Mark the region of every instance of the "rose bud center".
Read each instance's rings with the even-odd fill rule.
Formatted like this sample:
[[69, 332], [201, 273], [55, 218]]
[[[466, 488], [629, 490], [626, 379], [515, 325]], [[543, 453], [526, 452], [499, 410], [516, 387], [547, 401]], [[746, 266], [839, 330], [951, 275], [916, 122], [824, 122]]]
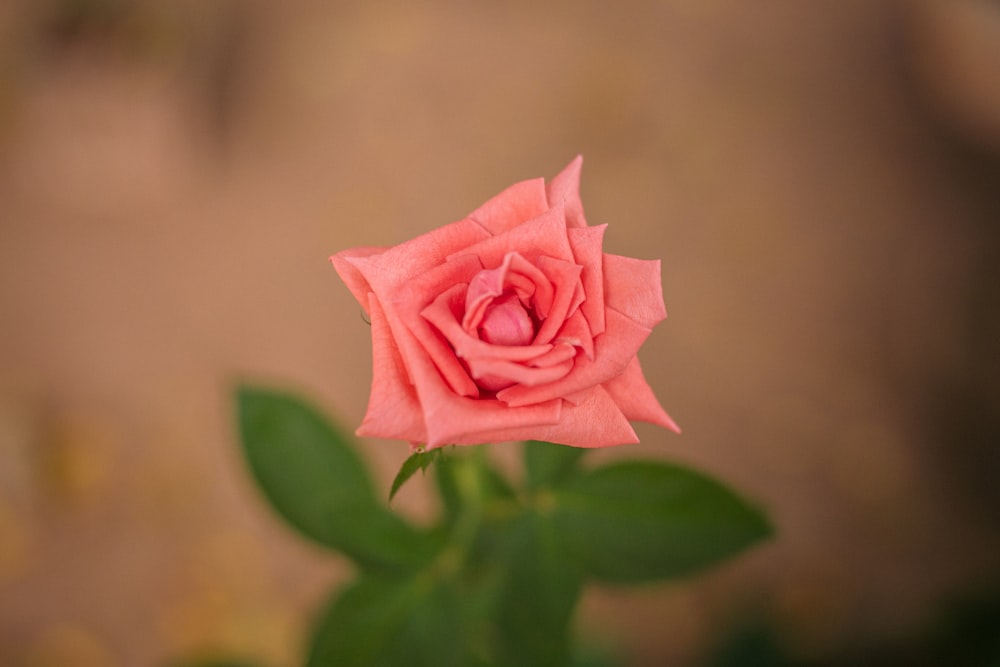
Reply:
[[494, 300], [486, 309], [478, 330], [481, 339], [492, 344], [510, 346], [529, 345], [535, 336], [534, 324], [531, 317], [516, 295], [508, 293]]

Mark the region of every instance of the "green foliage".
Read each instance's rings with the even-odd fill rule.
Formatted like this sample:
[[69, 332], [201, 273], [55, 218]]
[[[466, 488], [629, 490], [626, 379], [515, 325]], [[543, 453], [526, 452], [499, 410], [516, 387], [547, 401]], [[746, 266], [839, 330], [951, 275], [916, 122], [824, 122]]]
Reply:
[[524, 446], [525, 484], [530, 489], [536, 489], [555, 484], [574, 473], [578, 468], [578, 464], [587, 450], [582, 448], [554, 445], [550, 443], [535, 441], [527, 441]]
[[423, 472], [434, 462], [440, 457], [441, 450], [437, 449], [426, 451], [420, 449], [411, 454], [404, 462], [392, 483], [389, 496], [390, 503], [404, 483], [407, 481], [419, 470]]
[[465, 621], [461, 612], [461, 601], [454, 586], [448, 580], [426, 575], [411, 575], [391, 578], [364, 575], [337, 595], [316, 628], [307, 667], [393, 667], [405, 665], [416, 667], [465, 667], [462, 627]]
[[[669, 579], [715, 564], [770, 534], [766, 517], [724, 486], [692, 470], [655, 461], [628, 461], [592, 468], [581, 465], [585, 450], [539, 442], [525, 443], [523, 483], [514, 487], [487, 461], [487, 447], [452, 448], [409, 456], [391, 485], [390, 499], [415, 472], [434, 466], [434, 486], [441, 500], [441, 515], [426, 528], [418, 528], [378, 502], [368, 473], [352, 440], [295, 397], [267, 390], [244, 388], [239, 391], [239, 422], [245, 453], [258, 484], [280, 515], [310, 538], [353, 559], [361, 567], [357, 577], [334, 596], [316, 626], [309, 653], [308, 667], [370, 665], [521, 667], [589, 664], [573, 646], [572, 614], [587, 579], [629, 583]], [[599, 655], [591, 662], [607, 664]]]
[[645, 461], [627, 461], [610, 464], [584, 473], [563, 484], [555, 493], [553, 520], [569, 549], [593, 577], [608, 581], [625, 583], [667, 579], [685, 575], [734, 555], [770, 534], [771, 530], [765, 516], [720, 484], [692, 470], [659, 462]]
[[292, 396], [267, 390], [243, 387], [238, 394], [239, 425], [246, 458], [260, 487], [281, 516], [304, 534], [323, 545], [343, 552], [361, 565], [370, 568], [394, 568], [419, 566], [429, 555], [428, 537], [378, 503], [367, 471], [357, 454], [350, 438], [330, 425], [313, 409]]
[[566, 664], [570, 654], [569, 626], [573, 610], [582, 586], [582, 574], [567, 557], [559, 542], [559, 538], [552, 523], [544, 517], [530, 511], [522, 514], [510, 534], [506, 551], [497, 616], [500, 641], [498, 651], [506, 664], [528, 667], [543, 667]]

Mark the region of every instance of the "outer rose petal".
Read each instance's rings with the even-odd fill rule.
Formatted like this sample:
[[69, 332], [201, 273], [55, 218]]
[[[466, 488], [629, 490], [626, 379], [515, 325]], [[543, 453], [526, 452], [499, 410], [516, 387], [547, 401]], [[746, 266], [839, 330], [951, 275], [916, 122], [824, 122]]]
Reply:
[[660, 260], [642, 260], [605, 253], [604, 257], [605, 297], [607, 307], [620, 312], [639, 324], [651, 328], [667, 317], [662, 294]]
[[557, 400], [518, 408], [511, 408], [493, 399], [474, 399], [456, 396], [452, 393], [440, 391], [442, 384], [418, 387], [428, 431], [427, 446], [433, 448], [449, 444], [479, 444], [495, 440], [482, 434], [506, 428], [517, 428], [529, 433], [560, 422], [561, 401]]
[[568, 240], [563, 208], [557, 207], [502, 234], [490, 238], [454, 253], [455, 255], [468, 253], [477, 255], [486, 267], [494, 267], [500, 265], [507, 253], [515, 252], [533, 262], [540, 254], [573, 262], [573, 255]]
[[604, 383], [604, 387], [628, 419], [642, 421], [658, 425], [680, 433], [680, 429], [677, 425], [663, 409], [648, 384], [642, 372], [638, 359], [634, 358], [622, 374]]
[[462, 249], [489, 237], [489, 233], [478, 224], [470, 220], [462, 220], [434, 230], [386, 250], [380, 254], [361, 257], [345, 255], [345, 260], [355, 266], [372, 287], [372, 291], [381, 296], [384, 304], [387, 297], [409, 281], [442, 264], [448, 256], [458, 253]]
[[528, 428], [507, 428], [476, 433], [480, 442], [497, 442], [532, 439], [579, 447], [594, 448], [638, 443], [638, 439], [627, 419], [604, 389], [598, 385], [585, 392], [578, 405], [562, 402], [562, 410], [557, 424], [541, 425]]
[[605, 328], [604, 280], [602, 243], [606, 225], [569, 229], [568, 236], [576, 262], [583, 267], [581, 278], [587, 298], [580, 307], [586, 317], [594, 336], [603, 333]]
[[467, 217], [481, 225], [493, 235], [507, 231], [524, 222], [539, 216], [549, 208], [544, 179], [538, 178], [517, 183], [492, 198], [471, 213]]
[[361, 272], [349, 259], [368, 257], [383, 253], [387, 248], [373, 247], [360, 247], [342, 251], [329, 258], [341, 278], [366, 312], [369, 310], [368, 301], [368, 295], [372, 288]]
[[551, 180], [546, 189], [550, 207], [563, 206], [566, 212], [567, 226], [571, 228], [586, 227], [587, 225], [584, 215], [582, 203], [579, 196], [579, 183], [583, 158], [579, 154], [556, 177]]
[[474, 257], [466, 256], [463, 261], [443, 263], [409, 281], [393, 293], [391, 298], [383, 299], [383, 307], [397, 341], [402, 347], [405, 362], [411, 362], [410, 355], [403, 346], [414, 342], [422, 348], [438, 373], [442, 375], [457, 394], [474, 397], [478, 395], [478, 388], [455, 357], [454, 352], [447, 344], [428, 324], [420, 313], [429, 295], [470, 279], [481, 268]]
[[373, 353], [373, 375], [371, 393], [365, 418], [356, 433], [360, 436], [407, 440], [413, 442], [423, 442], [427, 437], [420, 405], [378, 299], [370, 294], [368, 300], [372, 331]]

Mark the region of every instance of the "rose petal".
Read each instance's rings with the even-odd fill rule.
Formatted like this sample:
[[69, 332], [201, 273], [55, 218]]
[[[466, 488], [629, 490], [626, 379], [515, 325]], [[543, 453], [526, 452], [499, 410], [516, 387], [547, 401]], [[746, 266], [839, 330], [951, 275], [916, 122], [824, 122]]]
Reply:
[[565, 377], [550, 384], [535, 387], [515, 386], [497, 392], [497, 398], [512, 406], [521, 406], [550, 400], [603, 383], [623, 372], [650, 333], [649, 329], [610, 309], [607, 314], [607, 331], [595, 339], [594, 360], [578, 356], [573, 371]]
[[481, 225], [492, 235], [501, 234], [524, 222], [539, 216], [549, 208], [544, 179], [538, 178], [516, 183], [492, 198], [466, 217]]
[[467, 292], [462, 326], [471, 333], [478, 328], [490, 301], [502, 295], [505, 290], [512, 289], [525, 304], [530, 299], [538, 316], [545, 317], [551, 305], [552, 297], [552, 287], [547, 277], [542, 271], [514, 251], [505, 255], [501, 264], [497, 268], [480, 271], [471, 281]]
[[[493, 399], [486, 398], [480, 399], [458, 395], [446, 381], [410, 331], [403, 326], [400, 334], [395, 326], [389, 308], [383, 310], [391, 332], [390, 342], [394, 341], [399, 351], [399, 358], [405, 361], [405, 370], [413, 385], [413, 391], [419, 405], [426, 431], [422, 438], [406, 437], [410, 441], [424, 440], [430, 448], [448, 444], [468, 444], [488, 442], [488, 439], [475, 441], [474, 433], [482, 429], [491, 430], [507, 425], [529, 427], [535, 425], [557, 423], [560, 411], [560, 401], [548, 401], [525, 407], [511, 408]], [[376, 436], [382, 432], [373, 420], [362, 434]], [[398, 375], [387, 377], [387, 383], [400, 380]], [[370, 303], [378, 303], [376, 298], [371, 298]]]
[[581, 304], [581, 308], [589, 323], [592, 334], [596, 336], [604, 332], [605, 327], [604, 314], [604, 281], [602, 244], [606, 225], [569, 229], [567, 232], [576, 264], [583, 266], [581, 279], [586, 297], [585, 301]]
[[623, 373], [602, 384], [628, 419], [642, 421], [658, 425], [680, 433], [680, 429], [677, 425], [663, 409], [648, 384], [641, 369], [638, 358], [634, 358], [628, 365]]
[[587, 388], [576, 392], [571, 392], [563, 396], [563, 400], [575, 405], [577, 405], [587, 398], [590, 394], [592, 387]]
[[499, 266], [507, 253], [514, 252], [518, 253], [530, 262], [534, 262], [538, 256], [544, 255], [573, 262], [573, 255], [569, 244], [563, 208], [558, 206], [533, 219], [496, 236], [488, 238], [454, 253], [459, 254], [466, 253], [478, 255], [486, 268]]
[[551, 425], [537, 425], [526, 428], [508, 428], [480, 432], [475, 435], [484, 442], [500, 442], [532, 439], [579, 447], [594, 448], [638, 443], [638, 439], [631, 425], [604, 389], [597, 385], [583, 395], [578, 406], [563, 401], [559, 422]]
[[417, 313], [410, 312], [414, 305], [406, 301], [395, 300], [381, 304], [392, 333], [408, 371], [410, 377], [414, 384], [419, 384], [419, 379], [424, 376], [432, 376], [438, 380], [445, 379], [455, 394], [472, 397], [478, 396], [479, 389], [455, 357], [453, 351], [435, 330]]
[[[478, 388], [463, 367], [446, 341], [430, 326], [421, 314], [427, 298], [458, 283], [463, 284], [470, 279], [482, 268], [474, 256], [466, 256], [463, 260], [445, 263], [409, 281], [394, 293], [392, 298], [383, 304], [390, 326], [400, 323], [410, 332], [432, 361], [434, 366], [457, 394], [465, 396], [478, 396]], [[397, 338], [404, 338], [394, 325], [393, 331]]]
[[577, 311], [571, 317], [567, 319], [563, 326], [554, 340], [555, 343], [566, 343], [582, 350], [588, 359], [594, 360], [594, 347], [593, 336], [590, 330], [588, 322], [581, 311]]
[[394, 293], [399, 287], [444, 263], [448, 256], [462, 254], [460, 250], [488, 238], [488, 232], [472, 220], [463, 220], [436, 229], [387, 250], [380, 254], [361, 257], [347, 255], [344, 259], [356, 268], [372, 287], [372, 291], [381, 296], [384, 304], [385, 297]]
[[562, 205], [566, 213], [567, 226], [572, 228], [587, 227], [579, 192], [579, 184], [583, 158], [579, 154], [555, 177], [548, 183], [546, 190], [549, 206], [554, 207]]
[[545, 317], [535, 337], [534, 343], [548, 343], [554, 338], [571, 312], [572, 303], [580, 280], [581, 267], [574, 263], [560, 260], [546, 256], [540, 256], [537, 262], [538, 267], [546, 276], [554, 287], [555, 291], [551, 308]]
[[375, 296], [371, 295], [368, 301], [368, 311], [371, 319], [373, 364], [372, 385], [366, 414], [356, 433], [360, 436], [424, 442], [426, 435], [421, 407], [393, 338], [382, 308]]
[[510, 346], [520, 346], [530, 343], [534, 336], [534, 324], [530, 316], [516, 295], [512, 294], [494, 300], [487, 310], [479, 328], [481, 339], [491, 344]]
[[365, 311], [369, 311], [368, 298], [371, 287], [361, 272], [348, 258], [368, 257], [385, 252], [386, 248], [374, 247], [360, 247], [339, 252], [329, 258], [338, 274]]
[[450, 289], [457, 284], [467, 284], [483, 271], [483, 267], [478, 258], [473, 255], [464, 255], [453, 261], [443, 263], [432, 268], [409, 280], [394, 292], [392, 301], [412, 306], [411, 311], [416, 312], [428, 305], [437, 295]]
[[604, 294], [607, 307], [625, 315], [634, 321], [650, 329], [667, 317], [662, 294], [660, 260], [642, 260], [605, 253], [603, 266], [605, 290]]
[[505, 359], [511, 361], [530, 361], [543, 355], [553, 348], [551, 344], [541, 345], [507, 346], [489, 344], [469, 334], [459, 323], [456, 318], [460, 312], [466, 286], [459, 283], [437, 297], [433, 303], [421, 311], [421, 315], [442, 334], [454, 350], [458, 357], [468, 359], [491, 357]]
[[577, 353], [577, 349], [571, 344], [562, 343], [552, 346], [552, 350], [525, 363], [534, 367], [541, 368], [561, 364], [574, 358]]
[[[476, 379], [488, 378], [505, 382], [507, 386], [514, 385], [530, 387], [552, 382], [566, 375], [572, 369], [573, 364], [571, 359], [542, 367], [535, 367], [495, 358], [481, 358], [469, 360], [470, 373]], [[495, 384], [494, 389], [500, 386]]]
[[493, 399], [474, 399], [459, 397], [447, 391], [440, 391], [441, 384], [418, 389], [428, 430], [427, 444], [429, 448], [450, 444], [479, 444], [496, 442], [491, 433], [503, 428], [517, 428], [526, 433], [559, 422], [562, 402], [557, 400], [519, 408], [511, 408]]

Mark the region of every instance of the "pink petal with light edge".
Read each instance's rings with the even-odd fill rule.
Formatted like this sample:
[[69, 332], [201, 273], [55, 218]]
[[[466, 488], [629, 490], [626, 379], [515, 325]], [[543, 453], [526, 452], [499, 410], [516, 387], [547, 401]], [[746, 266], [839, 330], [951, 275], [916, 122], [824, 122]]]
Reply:
[[561, 415], [558, 424], [533, 426], [528, 428], [508, 428], [491, 431], [478, 432], [475, 437], [484, 442], [500, 442], [532, 439], [585, 448], [596, 448], [638, 443], [638, 439], [631, 425], [602, 387], [596, 385], [583, 395], [578, 406], [563, 402]]
[[547, 185], [546, 190], [549, 206], [554, 207], [561, 205], [565, 208], [566, 214], [567, 226], [571, 228], [587, 227], [579, 192], [579, 184], [583, 158], [579, 154], [555, 177]]
[[529, 361], [543, 355], [552, 349], [552, 345], [503, 346], [489, 344], [469, 334], [458, 322], [456, 318], [461, 306], [465, 285], [456, 285], [440, 295], [435, 301], [421, 312], [421, 316], [433, 325], [442, 334], [452, 347], [458, 357], [469, 359], [485, 357], [501, 358], [511, 361]]
[[574, 263], [556, 259], [546, 256], [540, 256], [537, 263], [538, 267], [546, 276], [555, 288], [555, 294], [550, 312], [546, 315], [534, 339], [534, 343], [548, 343], [554, 338], [572, 311], [572, 303], [577, 290], [581, 268]]
[[550, 400], [603, 383], [622, 373], [650, 333], [650, 329], [636, 323], [619, 313], [609, 310], [607, 314], [607, 331], [595, 339], [594, 361], [578, 356], [573, 371], [565, 377], [550, 384], [534, 387], [513, 386], [497, 392], [497, 398], [512, 406], [522, 406]]
[[665, 319], [667, 315], [663, 301], [660, 264], [660, 260], [641, 260], [605, 253], [604, 264], [605, 301], [608, 308], [612, 308], [638, 323], [650, 328]]
[[541, 254], [573, 262], [573, 255], [568, 241], [564, 213], [562, 206], [550, 210], [535, 218], [496, 236], [489, 238], [463, 249], [462, 252], [478, 255], [487, 269], [499, 266], [507, 253], [516, 252], [532, 263]]
[[586, 298], [581, 308], [589, 323], [593, 337], [603, 333], [605, 328], [604, 311], [604, 281], [602, 245], [606, 224], [592, 227], [567, 229], [567, 233], [576, 263], [583, 267], [581, 278]]
[[371, 286], [357, 267], [348, 258], [368, 257], [382, 253], [387, 249], [376, 247], [359, 247], [339, 252], [329, 258], [339, 276], [365, 311], [369, 311], [368, 300], [368, 294], [371, 290]]
[[539, 216], [549, 208], [544, 182], [541, 177], [520, 182], [507, 188], [470, 213], [467, 218], [477, 222], [493, 235], [503, 233], [522, 223]]
[[422, 411], [393, 338], [383, 311], [376, 296], [372, 295], [368, 300], [372, 334], [373, 378], [368, 407], [363, 421], [356, 432], [359, 436], [409, 440], [415, 442], [423, 442], [426, 437]]
[[380, 254], [367, 257], [346, 257], [347, 261], [355, 266], [372, 287], [372, 291], [379, 295], [383, 303], [394, 294], [395, 290], [404, 285], [409, 281], [444, 263], [448, 256], [460, 254], [461, 249], [489, 238], [489, 233], [478, 224], [470, 220], [462, 220], [436, 229], [391, 248]]
[[622, 374], [604, 383], [604, 387], [628, 419], [642, 421], [658, 425], [680, 433], [680, 429], [663, 409], [643, 375], [638, 359], [634, 358]]

